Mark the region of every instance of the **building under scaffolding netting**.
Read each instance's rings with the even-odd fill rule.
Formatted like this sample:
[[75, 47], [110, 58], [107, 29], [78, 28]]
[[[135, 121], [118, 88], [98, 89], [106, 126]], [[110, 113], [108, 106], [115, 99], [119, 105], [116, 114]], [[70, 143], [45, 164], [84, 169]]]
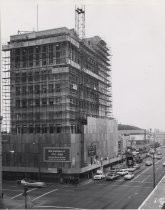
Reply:
[[[11, 166], [16, 166], [20, 172], [25, 164], [33, 171], [36, 165], [32, 159], [39, 158], [31, 155], [31, 153], [35, 154], [35, 143], [40, 144], [37, 151], [41, 153], [42, 160], [38, 160], [43, 171], [49, 168], [62, 168], [66, 173], [72, 169], [77, 170], [85, 166], [91, 161], [87, 154], [87, 148], [93, 142], [96, 146], [96, 152], [101, 156], [113, 156], [117, 144], [113, 138], [114, 129], [117, 129], [116, 121], [112, 117], [111, 71], [109, 62], [110, 56], [108, 47], [104, 40], [97, 36], [90, 38], [80, 39], [74, 31], [64, 27], [56, 29], [27, 33], [11, 36], [10, 41], [7, 45], [3, 46], [4, 57], [3, 70], [3, 111], [4, 121], [3, 128], [5, 132], [11, 132], [10, 144], [14, 146], [15, 154], [20, 161], [15, 161]], [[70, 156], [68, 161], [49, 161], [45, 158], [46, 148], [52, 146], [59, 148], [68, 147]], [[26, 160], [20, 154], [25, 151]], [[4, 155], [4, 162], [6, 165], [7, 157]], [[112, 140], [113, 144], [109, 144]], [[26, 144], [33, 144], [28, 146]]]

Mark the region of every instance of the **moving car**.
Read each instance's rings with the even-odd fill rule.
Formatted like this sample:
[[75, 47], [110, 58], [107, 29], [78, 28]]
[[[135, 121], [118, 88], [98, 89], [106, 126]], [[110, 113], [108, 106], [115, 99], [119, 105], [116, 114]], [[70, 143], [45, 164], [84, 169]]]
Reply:
[[105, 174], [104, 173], [100, 171], [98, 174], [98, 172], [94, 175], [93, 179], [96, 180], [100, 180], [104, 178], [105, 178]]
[[146, 167], [147, 166], [151, 166], [152, 165], [152, 161], [149, 161], [149, 160], [145, 162]]
[[116, 173], [111, 173], [111, 172], [107, 174], [105, 180], [106, 178], [106, 181], [112, 180], [111, 181], [116, 179], [120, 177], [120, 175]]
[[122, 169], [116, 173], [122, 176], [126, 175], [127, 173], [128, 175], [128, 171], [126, 169]]
[[35, 181], [31, 180], [24, 179], [20, 180], [17, 180], [17, 184], [19, 185], [26, 186], [32, 188], [41, 188], [46, 187], [46, 183], [45, 182]]
[[130, 180], [134, 178], [134, 174], [132, 173], [128, 173], [128, 174], [124, 176], [125, 181], [126, 180]]

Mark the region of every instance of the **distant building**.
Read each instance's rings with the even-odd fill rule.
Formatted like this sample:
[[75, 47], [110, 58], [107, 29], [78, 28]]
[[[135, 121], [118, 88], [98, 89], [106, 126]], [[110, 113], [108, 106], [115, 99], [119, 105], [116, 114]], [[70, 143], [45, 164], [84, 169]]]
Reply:
[[10, 37], [10, 41], [7, 45], [3, 46], [3, 51], [10, 54], [10, 63], [7, 64], [11, 67], [6, 71], [8, 75], [7, 77], [4, 70], [4, 81], [8, 81], [4, 94], [10, 93], [10, 109], [10, 123], [6, 123], [9, 127], [11, 133], [9, 141], [4, 142], [3, 147], [3, 170], [8, 171], [27, 172], [56, 173], [59, 169], [66, 173], [81, 173], [83, 168], [91, 163], [95, 159], [99, 159], [107, 157], [114, 157], [117, 153], [117, 123], [112, 117], [112, 102], [111, 83], [109, 57], [109, 50], [104, 40], [97, 36], [90, 38], [80, 40], [73, 30], [65, 28], [62, 28], [16, 35]]
[[149, 132], [144, 129], [138, 128], [134, 126], [127, 125], [123, 125], [119, 124], [118, 127], [118, 128], [120, 139], [122, 139], [123, 145], [123, 150], [124, 150], [128, 147], [132, 147], [134, 149], [142, 149], [149, 146], [149, 141], [150, 139]]

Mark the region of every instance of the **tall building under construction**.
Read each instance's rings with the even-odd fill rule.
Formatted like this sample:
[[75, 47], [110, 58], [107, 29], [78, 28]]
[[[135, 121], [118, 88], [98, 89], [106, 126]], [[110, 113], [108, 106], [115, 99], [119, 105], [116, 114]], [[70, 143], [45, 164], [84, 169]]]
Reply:
[[98, 160], [113, 157], [117, 154], [117, 123], [112, 117], [112, 108], [110, 56], [106, 42], [98, 36], [88, 38], [80, 39], [73, 29], [62, 28], [20, 34], [11, 36], [7, 45], [3, 46], [4, 56], [3, 72], [4, 118], [4, 122], [3, 126], [10, 137], [3, 144], [3, 171], [32, 172], [38, 172], [43, 174], [54, 173], [60, 169], [64, 173], [81, 173], [91, 164]]

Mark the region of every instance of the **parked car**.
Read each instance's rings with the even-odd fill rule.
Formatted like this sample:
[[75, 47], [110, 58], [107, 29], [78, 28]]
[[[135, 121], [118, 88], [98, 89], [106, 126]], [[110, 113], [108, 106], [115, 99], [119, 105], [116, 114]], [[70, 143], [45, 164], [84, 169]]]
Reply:
[[19, 185], [26, 186], [32, 188], [41, 188], [46, 187], [46, 183], [44, 182], [31, 180], [29, 179], [24, 179], [20, 180], [17, 180], [17, 184]]
[[105, 178], [105, 174], [102, 172], [98, 173], [98, 172], [94, 175], [93, 179], [96, 180], [100, 180], [104, 178]]
[[133, 168], [138, 169], [140, 169], [140, 164], [135, 164], [134, 163]]
[[122, 169], [116, 173], [122, 176], [126, 175], [127, 173], [128, 175], [128, 171], [126, 169]]
[[165, 163], [164, 161], [162, 165], [165, 167]]
[[151, 166], [152, 165], [152, 161], [149, 161], [149, 160], [145, 162], [146, 167], [147, 166]]
[[134, 174], [132, 173], [128, 173], [128, 174], [124, 176], [125, 181], [126, 180], [130, 180], [134, 178]]
[[125, 169], [129, 172], [133, 172], [137, 169], [132, 167], [130, 168]]
[[107, 174], [105, 178], [107, 182], [108, 181], [111, 181], [116, 179], [120, 177], [120, 175], [116, 173], [111, 173], [111, 172]]
[[150, 153], [146, 153], [146, 157], [149, 157], [150, 155]]
[[161, 158], [162, 160], [162, 155], [157, 155], [155, 158], [160, 160]]

